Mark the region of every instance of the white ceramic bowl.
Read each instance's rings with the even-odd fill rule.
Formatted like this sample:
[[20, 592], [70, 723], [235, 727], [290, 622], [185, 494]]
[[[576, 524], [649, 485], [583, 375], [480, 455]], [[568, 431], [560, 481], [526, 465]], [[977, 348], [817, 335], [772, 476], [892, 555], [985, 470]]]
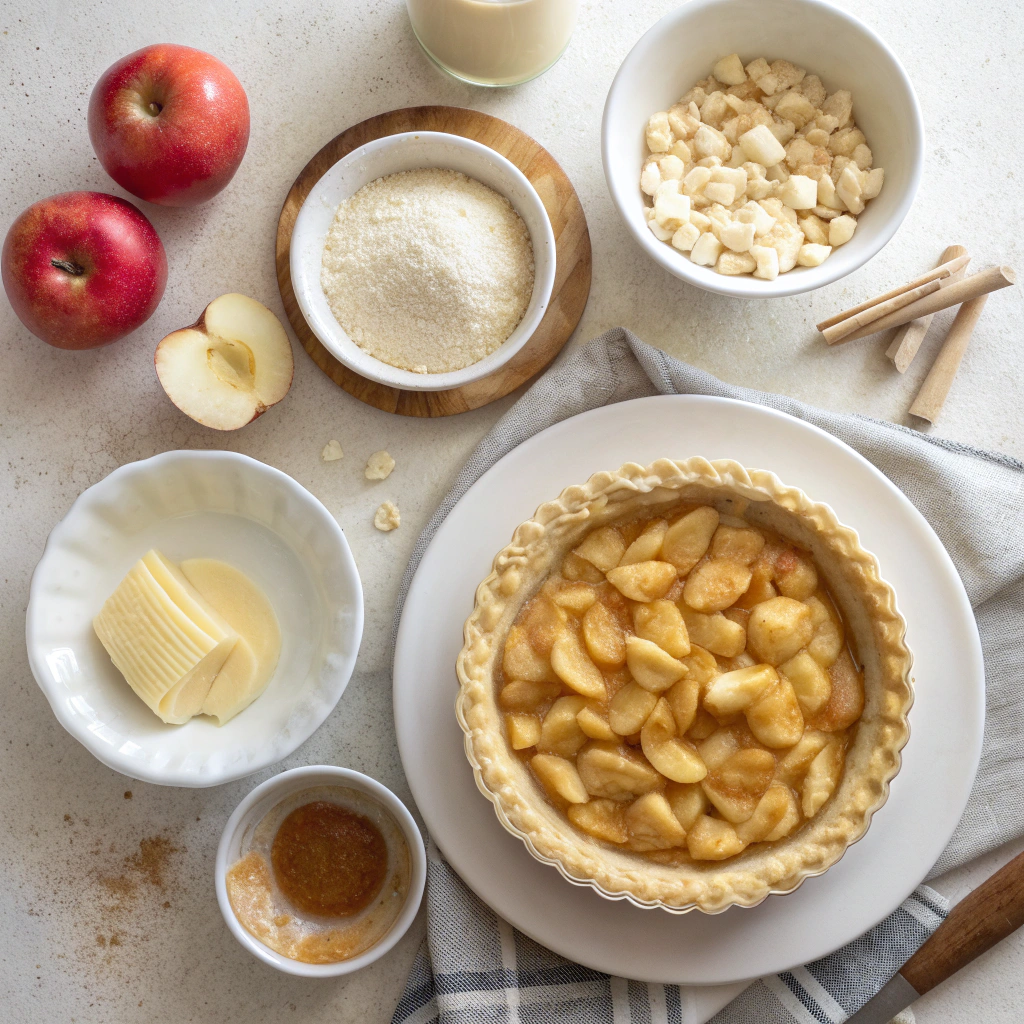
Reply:
[[[633, 236], [647, 253], [668, 272], [702, 289], [738, 297], [777, 297], [809, 291], [838, 280], [862, 266], [890, 240], [911, 207], [921, 178], [924, 155], [924, 133], [920, 109], [910, 79], [894, 53], [873, 31], [852, 16], [820, 0], [692, 0], [656, 23], [634, 46], [619, 69], [606, 100], [602, 129], [602, 153], [606, 179], [614, 202]], [[653, 235], [645, 223], [639, 177], [646, 150], [643, 133], [649, 116], [674, 104], [693, 84], [709, 75], [716, 60], [736, 51], [746, 63], [757, 57], [788, 60], [819, 76], [830, 93], [841, 88], [852, 92], [855, 120], [866, 136], [877, 166], [885, 168], [885, 181], [879, 196], [868, 203], [852, 240], [834, 251], [818, 268], [797, 267], [773, 281], [717, 274], [713, 268], [701, 267]]]
[[[193, 787], [213, 786], [248, 775], [286, 757], [311, 735], [333, 710], [352, 674], [362, 633], [363, 605], [360, 580], [345, 536], [331, 514], [314, 496], [282, 472], [243, 455], [224, 451], [173, 451], [121, 467], [83, 493], [51, 533], [32, 580], [26, 627], [28, 654], [33, 674], [61, 724], [105, 765], [133, 778], [157, 784]], [[179, 726], [164, 725], [126, 684], [93, 631], [91, 621], [131, 566], [154, 546], [173, 559], [216, 557], [240, 569], [262, 589], [275, 609], [281, 628], [283, 650], [267, 690], [250, 706], [221, 728], [204, 715]]]
[[[217, 852], [215, 867], [215, 884], [219, 906], [229, 929], [242, 946], [259, 959], [285, 973], [312, 978], [332, 977], [352, 973], [373, 962], [390, 951], [406, 932], [415, 918], [423, 895], [426, 876], [426, 859], [423, 841], [415, 820], [399, 798], [376, 780], [353, 770], [331, 766], [306, 766], [286, 771], [264, 782], [245, 797], [231, 815], [225, 827]], [[408, 845], [411, 862], [410, 884], [405, 904], [391, 928], [381, 940], [362, 954], [349, 960], [328, 964], [309, 964], [290, 959], [268, 947], [242, 926], [235, 915], [227, 894], [226, 875], [229, 868], [241, 858], [246, 837], [276, 804], [296, 791], [319, 786], [340, 786], [366, 793], [388, 811], [400, 827]]]
[[[354, 150], [331, 167], [315, 185], [300, 209], [292, 234], [289, 256], [293, 290], [304, 318], [318, 339], [340, 362], [362, 376], [382, 384], [412, 391], [436, 391], [459, 387], [494, 373], [525, 345], [547, 311], [554, 283], [556, 260], [554, 235], [546, 210], [536, 190], [518, 168], [491, 148], [461, 136], [434, 132], [411, 132], [381, 138]], [[505, 196], [523, 220], [531, 236], [535, 262], [535, 281], [531, 300], [518, 327], [496, 351], [464, 369], [444, 373], [422, 374], [393, 367], [370, 355], [351, 340], [332, 313], [321, 285], [322, 256], [325, 240], [339, 205], [368, 183], [384, 175], [420, 168], [447, 168], [464, 173]]]

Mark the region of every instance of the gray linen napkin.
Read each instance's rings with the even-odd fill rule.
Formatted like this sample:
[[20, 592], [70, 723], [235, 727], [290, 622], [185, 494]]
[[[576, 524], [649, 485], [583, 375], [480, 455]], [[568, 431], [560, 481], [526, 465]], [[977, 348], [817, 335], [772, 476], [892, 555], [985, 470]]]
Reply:
[[[830, 413], [781, 396], [734, 387], [646, 345], [629, 332], [618, 327], [589, 343], [538, 380], [480, 443], [418, 541], [403, 579], [398, 615], [423, 552], [452, 507], [485, 471], [520, 443], [554, 423], [596, 407], [653, 394], [696, 394], [723, 397], [764, 405], [816, 425], [844, 441], [870, 461], [907, 495], [936, 531], [961, 576], [978, 622], [986, 668], [987, 714], [982, 758], [971, 799], [957, 831], [928, 877], [945, 872], [1024, 834], [1024, 705], [1024, 539], [1024, 466], [1019, 461], [864, 417]], [[556, 1024], [578, 1022], [697, 1024], [704, 1018], [690, 988], [633, 982], [592, 971], [555, 955], [514, 930], [473, 895], [432, 847], [428, 875], [428, 937], [418, 956], [392, 1024]], [[753, 983], [714, 1017], [712, 1024], [842, 1022], [880, 988], [943, 920], [948, 906], [943, 898], [923, 884], [887, 919], [847, 947], [804, 967]]]

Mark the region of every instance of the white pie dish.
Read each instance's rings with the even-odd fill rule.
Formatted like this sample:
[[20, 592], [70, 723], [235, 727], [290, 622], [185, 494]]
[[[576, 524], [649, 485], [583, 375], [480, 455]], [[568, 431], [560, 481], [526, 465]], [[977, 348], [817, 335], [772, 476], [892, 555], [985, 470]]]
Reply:
[[[215, 881], [218, 903], [228, 928], [243, 947], [263, 962], [285, 973], [308, 978], [334, 977], [355, 972], [380, 958], [392, 949], [408, 930], [416, 916], [422, 899], [426, 877], [426, 858], [423, 840], [415, 821], [403, 802], [392, 792], [376, 780], [354, 770], [328, 765], [297, 767], [270, 778], [250, 792], [239, 804], [226, 823], [217, 852], [215, 866]], [[384, 808], [399, 826], [408, 846], [411, 864], [410, 883], [404, 906], [388, 932], [379, 941], [357, 957], [329, 964], [313, 964], [293, 960], [273, 950], [249, 932], [236, 917], [227, 892], [226, 877], [229, 867], [242, 857], [244, 840], [276, 804], [297, 791], [325, 786], [337, 786], [365, 793]]]
[[[289, 257], [293, 289], [303, 317], [315, 335], [334, 357], [357, 374], [384, 385], [414, 391], [437, 391], [460, 387], [492, 374], [509, 361], [529, 340], [546, 312], [554, 285], [556, 262], [554, 233], [542, 200], [525, 175], [505, 157], [486, 146], [461, 136], [436, 132], [410, 132], [380, 138], [353, 151], [334, 164], [313, 187], [299, 211], [292, 234]], [[522, 320], [506, 341], [491, 354], [463, 369], [441, 373], [417, 373], [392, 366], [367, 353], [350, 338], [332, 313], [321, 283], [322, 259], [325, 241], [339, 204], [368, 183], [384, 175], [420, 168], [445, 168], [458, 171], [485, 184], [507, 198], [526, 225], [533, 243], [535, 270], [533, 293]]]
[[[878, 253], [894, 234], [911, 208], [924, 168], [924, 132], [921, 112], [911, 81], [895, 54], [872, 30], [851, 15], [820, 0], [693, 0], [662, 18], [640, 38], [621, 65], [608, 93], [602, 124], [602, 159], [610, 194], [630, 233], [649, 256], [668, 272], [690, 284], [720, 294], [749, 298], [778, 297], [811, 291], [849, 275]], [[828, 90], [847, 89], [852, 93], [855, 120], [866, 136], [877, 166], [886, 170], [882, 192], [867, 204], [852, 240], [837, 249], [817, 268], [797, 267], [769, 282], [748, 276], [726, 276], [691, 262], [688, 257], [654, 236], [645, 222], [639, 176], [645, 154], [644, 131], [649, 116], [675, 103], [693, 84], [709, 75], [716, 60], [735, 51], [746, 63], [757, 57], [788, 60], [819, 76]]]
[[[899, 906], [927, 874], [950, 839], [967, 805], [981, 750], [984, 725], [984, 670], [976, 624], [961, 579], [937, 536], [913, 505], [882, 473], [838, 439], [795, 417], [750, 403], [702, 396], [665, 395], [615, 403], [563, 420], [518, 445], [478, 479], [449, 513], [422, 556], [402, 611], [394, 658], [394, 708], [398, 745], [416, 806], [449, 865], [497, 915], [546, 948], [596, 971], [642, 981], [702, 986], [723, 985], [784, 971], [820, 958], [857, 938]], [[841, 520], [856, 521], [862, 544], [880, 558], [908, 625], [907, 643], [915, 651], [913, 727], [898, 781], [867, 833], [833, 868], [789, 894], [770, 898], [755, 909], [734, 908], [720, 915], [654, 913], [574, 884], [536, 858], [503, 828], [488, 801], [481, 799], [464, 752], [464, 737], [454, 714], [453, 667], [464, 642], [463, 625], [473, 606], [473, 591], [517, 526], [569, 479], [585, 479], [611, 462], [659, 457], [668, 437], [677, 452], [705, 451], [710, 457], [771, 465], [785, 481], [827, 501]], [[687, 996], [713, 1002], [698, 1020], [708, 1018], [738, 991], [732, 989]]]
[[[105, 765], [132, 778], [161, 785], [207, 787], [241, 778], [283, 759], [307, 739], [332, 711], [351, 677], [362, 633], [363, 605], [360, 579], [344, 534], [331, 514], [314, 496], [282, 472], [243, 455], [224, 451], [172, 451], [121, 467], [83, 493], [51, 533], [33, 577], [26, 620], [27, 655], [34, 675], [62, 726]], [[93, 632], [92, 619], [129, 569], [148, 549], [156, 547], [173, 560], [194, 557], [219, 558], [244, 572], [270, 599], [281, 627], [283, 649], [268, 689], [251, 705], [221, 728], [204, 715], [179, 726], [163, 724], [129, 687]]]

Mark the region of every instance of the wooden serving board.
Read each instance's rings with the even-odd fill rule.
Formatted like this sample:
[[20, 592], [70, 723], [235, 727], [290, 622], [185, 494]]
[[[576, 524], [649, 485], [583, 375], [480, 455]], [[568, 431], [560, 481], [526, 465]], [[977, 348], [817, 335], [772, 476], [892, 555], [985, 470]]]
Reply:
[[[555, 358], [577, 326], [587, 302], [591, 283], [592, 253], [585, 215], [573, 185], [553, 157], [531, 137], [505, 121], [475, 110], [444, 106], [420, 106], [391, 111], [368, 119], [349, 128], [323, 147], [300, 172], [287, 196], [280, 214], [276, 244], [277, 277], [287, 317], [301, 342], [316, 364], [338, 385], [363, 402], [383, 410], [411, 416], [440, 417], [475, 409], [505, 396], [532, 378]], [[326, 350], [304, 320], [293, 292], [289, 266], [289, 246], [299, 209], [317, 181], [335, 163], [355, 149], [378, 138], [411, 131], [434, 131], [463, 136], [489, 146], [515, 164], [535, 187], [547, 211], [556, 241], [556, 272], [551, 300], [543, 319], [525, 346], [506, 365], [487, 377], [459, 388], [432, 392], [406, 391], [368, 380], [343, 365]]]

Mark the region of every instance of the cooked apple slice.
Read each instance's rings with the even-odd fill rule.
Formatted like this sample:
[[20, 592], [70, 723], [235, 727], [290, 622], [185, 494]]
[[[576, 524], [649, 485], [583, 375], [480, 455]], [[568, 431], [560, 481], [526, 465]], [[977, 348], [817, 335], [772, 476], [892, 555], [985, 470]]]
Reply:
[[180, 410], [201, 424], [218, 430], [234, 430], [246, 425], [284, 397], [290, 388], [293, 375], [293, 355], [286, 332], [275, 314], [256, 300], [237, 293], [228, 293], [211, 302], [194, 325], [171, 333], [158, 344], [155, 357], [157, 375], [167, 395]]

